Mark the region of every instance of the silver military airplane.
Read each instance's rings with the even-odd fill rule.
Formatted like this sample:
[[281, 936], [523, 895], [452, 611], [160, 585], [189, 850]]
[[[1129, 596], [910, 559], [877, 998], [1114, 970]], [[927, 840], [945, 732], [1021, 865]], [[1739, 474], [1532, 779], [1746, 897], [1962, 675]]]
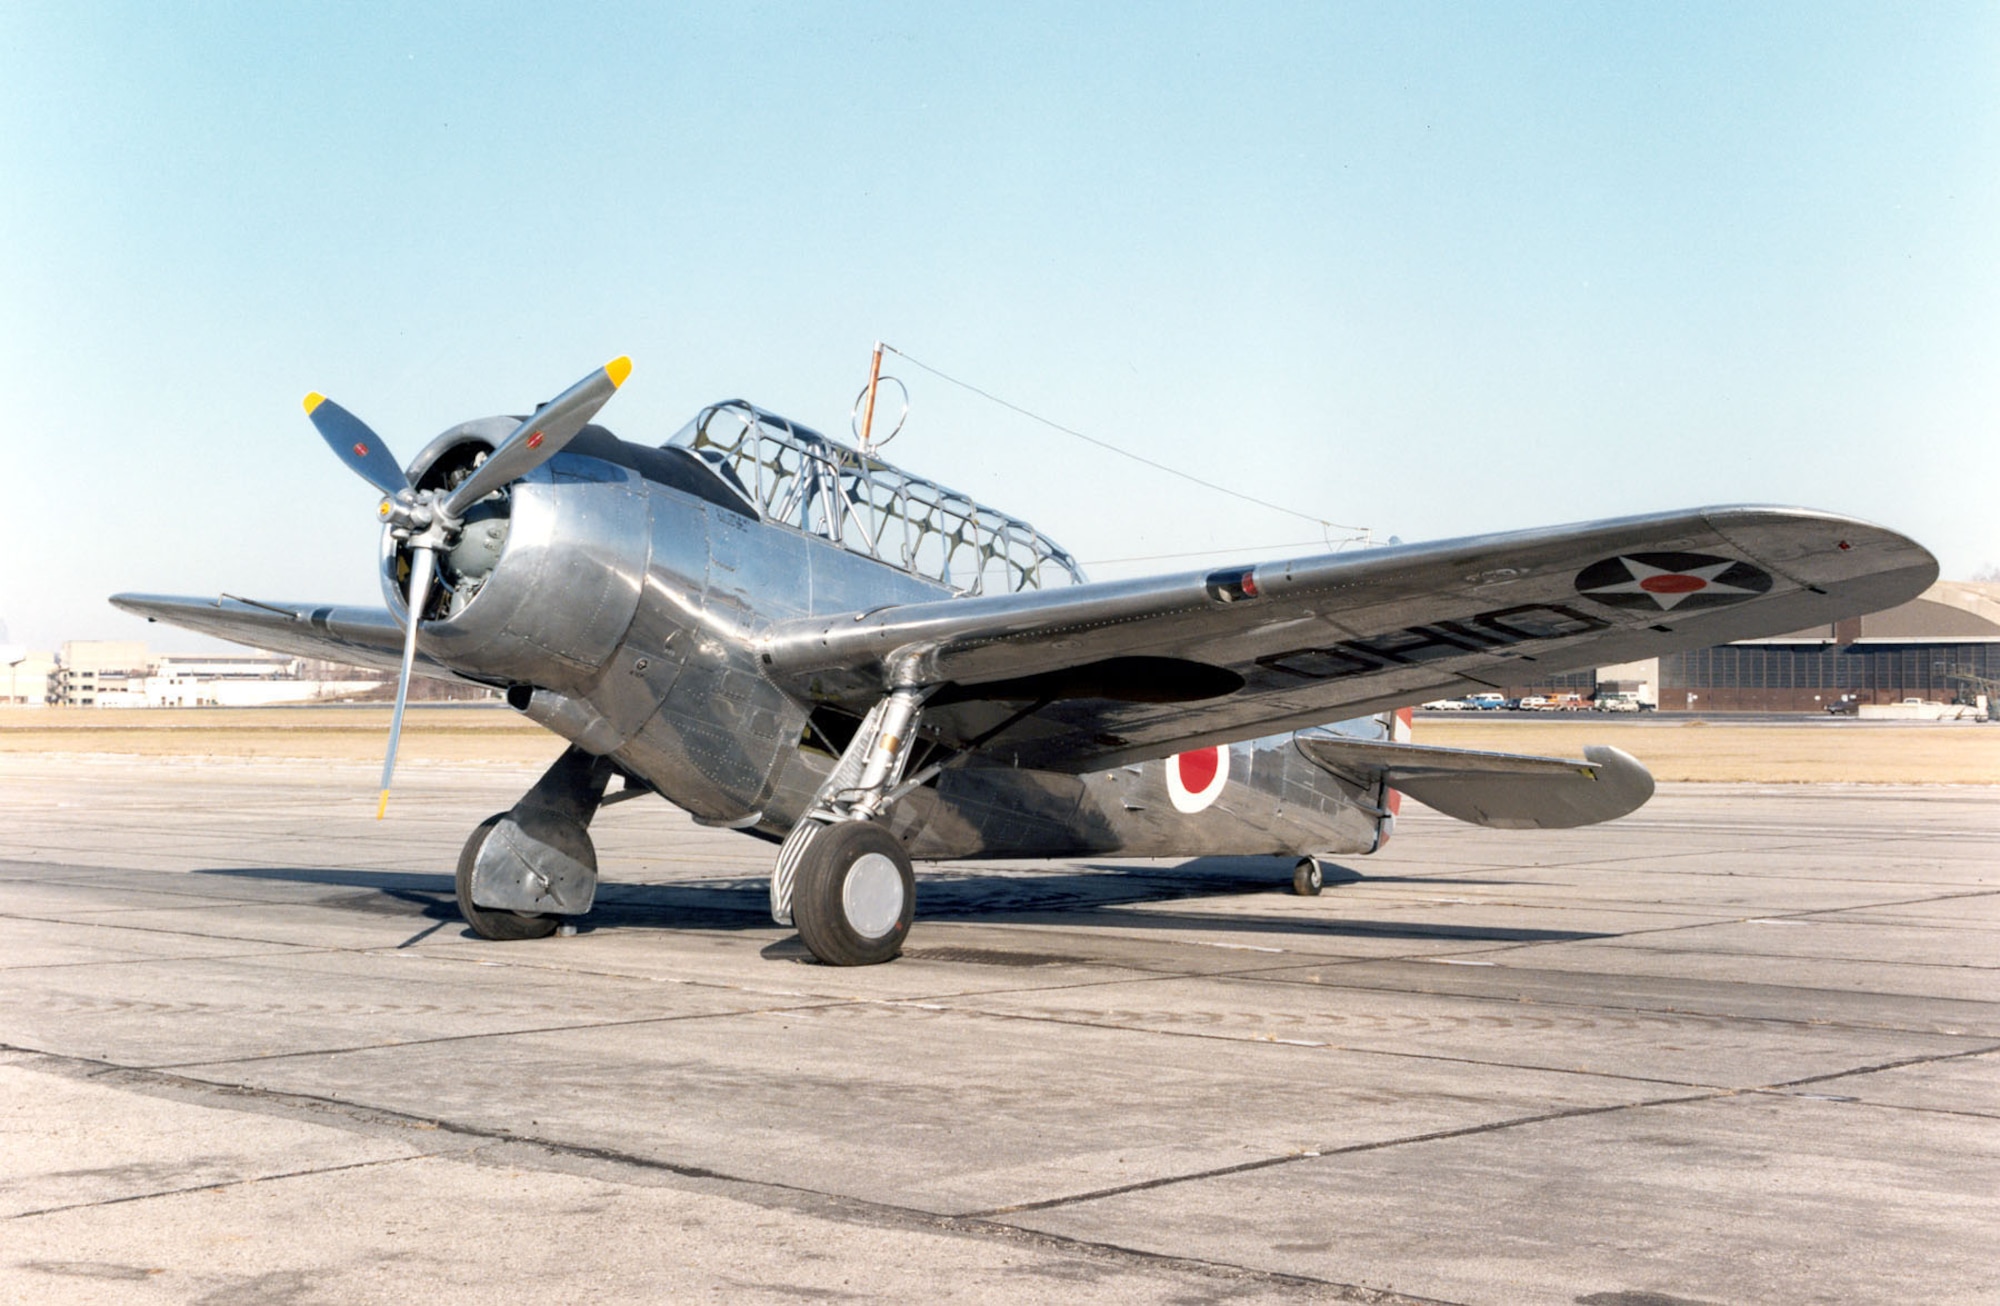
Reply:
[[775, 843], [770, 908], [826, 964], [878, 964], [900, 953], [915, 914], [914, 861], [990, 858], [1255, 854], [1286, 858], [1299, 893], [1319, 892], [1324, 857], [1372, 853], [1391, 835], [1400, 794], [1486, 827], [1571, 827], [1616, 818], [1648, 801], [1652, 777], [1627, 753], [1593, 745], [1579, 758], [1526, 757], [1412, 744], [1404, 705], [1739, 639], [1811, 628], [1907, 601], [1937, 577], [1934, 557], [1902, 534], [1838, 515], [1791, 508], [1726, 506], [1093, 584], [1069, 554], [1029, 524], [741, 400], [712, 404], [662, 446], [623, 441], [590, 421], [631, 370], [620, 357], [533, 412], [455, 424], [403, 466], [364, 423], [319, 394], [305, 400], [310, 419], [339, 458], [381, 492], [383, 608], [123, 594], [121, 609], [265, 649], [398, 670], [398, 693], [381, 790], [386, 804], [412, 674], [480, 683], [571, 745], [516, 805], [474, 829], [457, 863], [457, 902], [474, 932], [492, 940], [540, 937], [592, 907], [599, 867], [587, 829], [600, 804], [653, 793], [701, 822]]

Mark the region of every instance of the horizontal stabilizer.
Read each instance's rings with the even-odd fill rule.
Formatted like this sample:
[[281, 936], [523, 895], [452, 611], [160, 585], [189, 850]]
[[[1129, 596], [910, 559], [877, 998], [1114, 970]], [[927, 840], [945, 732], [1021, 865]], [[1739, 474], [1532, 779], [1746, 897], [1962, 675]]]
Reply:
[[1300, 733], [1293, 740], [1305, 757], [1328, 771], [1366, 785], [1384, 779], [1397, 790], [1455, 819], [1495, 828], [1571, 828], [1619, 818], [1643, 805], [1654, 794], [1654, 780], [1642, 764], [1616, 747], [1588, 745], [1583, 759], [1563, 759], [1348, 738], [1336, 735]]

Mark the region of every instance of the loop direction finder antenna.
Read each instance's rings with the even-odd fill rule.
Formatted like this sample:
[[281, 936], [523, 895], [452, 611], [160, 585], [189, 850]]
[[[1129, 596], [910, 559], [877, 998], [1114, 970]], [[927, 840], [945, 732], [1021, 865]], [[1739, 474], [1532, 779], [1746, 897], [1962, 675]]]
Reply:
[[[885, 377], [881, 375], [882, 354], [889, 347], [879, 340], [873, 350], [869, 382], [857, 398], [850, 414], [850, 425], [856, 434], [859, 452], [865, 456], [872, 455], [879, 446], [886, 446], [903, 428], [910, 411], [909, 392], [900, 380], [893, 376]], [[903, 404], [895, 425], [877, 446], [871, 437], [880, 384], [885, 380], [894, 385], [902, 392]]]

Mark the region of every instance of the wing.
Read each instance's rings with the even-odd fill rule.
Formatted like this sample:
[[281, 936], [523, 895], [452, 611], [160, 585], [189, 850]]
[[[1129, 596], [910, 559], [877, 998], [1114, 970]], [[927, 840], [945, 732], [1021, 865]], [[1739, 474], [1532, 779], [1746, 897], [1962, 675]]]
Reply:
[[[404, 631], [386, 609], [251, 601], [228, 597], [211, 599], [120, 593], [109, 600], [114, 606], [152, 621], [161, 621], [264, 650], [394, 672], [399, 670]], [[464, 679], [419, 652], [414, 672], [434, 678]]]
[[1853, 519], [1801, 509], [1731, 506], [1047, 591], [941, 601], [792, 621], [770, 630], [762, 646], [766, 671], [805, 700], [860, 714], [893, 682], [934, 686], [923, 727], [945, 743], [1049, 770], [1086, 771], [1442, 697], [1543, 680], [1548, 675], [1819, 626], [1905, 602], [1936, 580], [1936, 559], [1900, 534]]
[[1640, 807], [1654, 794], [1654, 780], [1642, 764], [1616, 747], [1588, 745], [1581, 760], [1516, 755], [1325, 735], [1301, 734], [1295, 744], [1311, 762], [1367, 788], [1380, 780], [1435, 809], [1459, 820], [1496, 828], [1570, 828], [1616, 819]]

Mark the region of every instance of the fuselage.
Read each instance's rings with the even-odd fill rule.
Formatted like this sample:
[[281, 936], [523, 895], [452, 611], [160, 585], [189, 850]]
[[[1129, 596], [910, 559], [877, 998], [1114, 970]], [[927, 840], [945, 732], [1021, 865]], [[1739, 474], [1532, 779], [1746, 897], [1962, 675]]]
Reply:
[[[504, 687], [513, 706], [590, 753], [604, 755], [703, 822], [779, 840], [808, 811], [856, 722], [822, 705], [792, 697], [760, 672], [757, 638], [776, 622], [951, 597], [952, 587], [816, 533], [772, 520], [687, 449], [638, 446], [591, 427], [568, 448], [509, 489], [455, 565], [449, 558], [418, 637], [424, 652], [462, 674]], [[958, 757], [891, 808], [885, 821], [915, 859], [1044, 856], [1358, 853], [1374, 850], [1390, 826], [1385, 792], [1342, 779], [1312, 763], [1284, 735], [1084, 774], [1037, 771], [972, 753]], [[458, 473], [511, 422], [496, 420], [454, 428], [419, 455], [411, 470], [420, 485]], [[400, 616], [403, 563], [396, 542], [384, 536], [384, 594]], [[1368, 717], [1333, 728], [1383, 738], [1387, 722]]]

